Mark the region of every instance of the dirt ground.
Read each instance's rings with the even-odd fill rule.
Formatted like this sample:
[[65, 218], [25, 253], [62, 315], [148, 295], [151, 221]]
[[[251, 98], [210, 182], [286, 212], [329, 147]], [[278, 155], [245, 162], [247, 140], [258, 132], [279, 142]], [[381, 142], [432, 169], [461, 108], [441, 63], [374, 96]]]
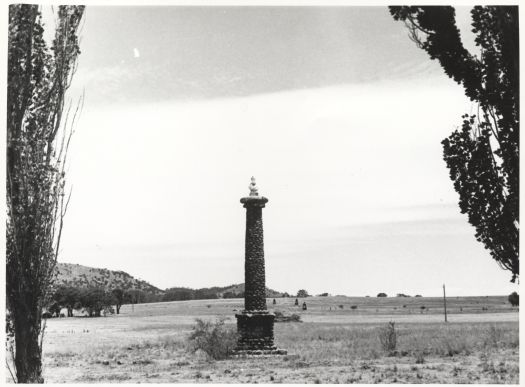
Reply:
[[[519, 383], [519, 343], [517, 311], [504, 303], [504, 297], [458, 299], [450, 304], [449, 323], [444, 323], [438, 299], [401, 299], [379, 300], [372, 298], [317, 297], [307, 299], [308, 310], [304, 312], [293, 305], [293, 300], [279, 300], [275, 306], [268, 299], [268, 305], [285, 313], [299, 313], [303, 322], [275, 324], [275, 339], [278, 346], [287, 350], [289, 354], [281, 356], [230, 359], [213, 362], [202, 352], [189, 353], [187, 339], [197, 318], [212, 320], [222, 316], [234, 328], [234, 312], [242, 309], [242, 300], [206, 300], [122, 306], [121, 315], [96, 318], [79, 317], [51, 319], [47, 321], [44, 345], [44, 376], [47, 383], [107, 383], [116, 382], [139, 383], [437, 383]], [[388, 353], [382, 348], [378, 332], [389, 320], [396, 323], [397, 345], [394, 353]]]

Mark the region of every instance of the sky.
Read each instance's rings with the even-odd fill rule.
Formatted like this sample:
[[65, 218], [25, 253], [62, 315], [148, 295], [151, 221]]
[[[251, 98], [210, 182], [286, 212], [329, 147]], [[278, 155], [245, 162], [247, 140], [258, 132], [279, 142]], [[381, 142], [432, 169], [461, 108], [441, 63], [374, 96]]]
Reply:
[[[404, 24], [393, 20], [386, 7], [88, 7], [81, 35], [79, 66], [69, 94], [73, 102], [84, 91], [85, 103], [73, 137], [67, 177], [73, 192], [62, 239], [59, 261], [125, 271], [160, 288], [222, 286], [243, 282], [245, 211], [238, 200], [247, 194], [251, 176], [256, 176], [260, 194], [270, 199], [263, 212], [267, 286], [278, 291], [341, 294], [352, 296], [405, 293], [439, 296], [445, 282], [449, 296], [507, 294], [518, 289], [474, 237], [474, 230], [456, 205], [458, 200], [442, 156], [441, 141], [460, 125], [461, 115], [476, 110], [458, 86], [408, 38]], [[474, 48], [468, 29], [468, 9], [457, 10], [466, 46]]]

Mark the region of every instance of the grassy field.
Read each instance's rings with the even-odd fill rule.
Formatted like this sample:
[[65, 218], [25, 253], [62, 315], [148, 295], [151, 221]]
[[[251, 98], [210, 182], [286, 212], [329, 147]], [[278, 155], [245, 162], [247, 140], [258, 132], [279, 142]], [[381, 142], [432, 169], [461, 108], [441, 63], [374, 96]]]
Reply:
[[[448, 298], [449, 323], [444, 324], [442, 300], [438, 298], [380, 298], [312, 297], [306, 299], [308, 310], [304, 311], [293, 305], [294, 299], [277, 299], [275, 305], [268, 299], [268, 309], [300, 314], [303, 322], [295, 323], [275, 323], [276, 345], [287, 350], [289, 355], [247, 359], [210, 360], [202, 353], [191, 354], [188, 350], [187, 339], [197, 318], [212, 320], [222, 316], [233, 328], [235, 312], [242, 310], [243, 301], [239, 299], [190, 301], [123, 306], [120, 315], [97, 318], [82, 317], [51, 319], [47, 322], [44, 349], [44, 375], [47, 383], [75, 382], [234, 383], [511, 383], [519, 383], [519, 342], [517, 309], [510, 306], [504, 297]], [[396, 321], [397, 345], [395, 352], [389, 353], [382, 348], [379, 338], [380, 329], [389, 321]]]

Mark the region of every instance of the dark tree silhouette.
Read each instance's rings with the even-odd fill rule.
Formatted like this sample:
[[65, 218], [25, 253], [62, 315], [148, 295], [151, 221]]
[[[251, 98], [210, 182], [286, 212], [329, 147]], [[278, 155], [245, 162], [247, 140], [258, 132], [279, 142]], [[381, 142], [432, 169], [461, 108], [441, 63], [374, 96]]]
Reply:
[[113, 294], [107, 291], [101, 287], [90, 287], [86, 288], [82, 288], [80, 291], [80, 305], [87, 313], [89, 317], [100, 317], [103, 310], [112, 310], [112, 306], [115, 302]]
[[121, 306], [124, 304], [125, 300], [125, 293], [122, 289], [118, 288], [112, 290], [113, 297], [115, 301], [116, 313], [117, 314], [119, 314]]
[[302, 289], [297, 292], [297, 297], [300, 298], [305, 298], [309, 297], [309, 295], [307, 291], [303, 289]]
[[44, 30], [38, 5], [26, 4], [9, 5], [8, 51], [6, 195], [7, 208], [6, 257], [6, 292], [7, 306], [14, 333], [14, 363], [16, 370], [16, 381], [22, 383], [43, 383], [42, 373], [41, 320], [42, 309], [48, 301], [50, 283], [53, 278], [64, 216], [68, 199], [64, 197], [64, 167], [71, 130], [60, 130], [74, 122], [78, 109], [69, 116], [69, 107], [64, 111], [65, 93], [70, 84], [79, 52], [77, 30], [84, 11], [84, 6], [60, 6], [56, 15], [56, 32], [51, 47], [46, 44], [43, 34]]
[[62, 307], [67, 308], [67, 317], [73, 317], [73, 309], [76, 309], [80, 302], [80, 293], [79, 289], [71, 286], [59, 286], [53, 293], [52, 297], [51, 297], [53, 301]]
[[146, 302], [146, 294], [142, 290], [134, 289], [127, 289], [125, 293], [125, 298], [129, 303], [133, 304], [142, 303]]
[[460, 211], [467, 214], [470, 224], [475, 227], [477, 240], [483, 243], [500, 266], [512, 273], [511, 283], [519, 277], [519, 35], [517, 6], [476, 6], [471, 11], [473, 32], [476, 36], [475, 42], [481, 53], [477, 55], [472, 54], [463, 46], [459, 30], [456, 25], [454, 8], [449, 6], [397, 6], [389, 8], [394, 19], [404, 21], [409, 30], [411, 39], [433, 59], [437, 59], [447, 75], [463, 87], [467, 96], [478, 105], [478, 115], [464, 115], [462, 125], [443, 141], [444, 158], [459, 196]]
[[519, 306], [519, 294], [518, 296], [517, 292], [513, 292], [508, 296], [508, 300], [512, 306]]

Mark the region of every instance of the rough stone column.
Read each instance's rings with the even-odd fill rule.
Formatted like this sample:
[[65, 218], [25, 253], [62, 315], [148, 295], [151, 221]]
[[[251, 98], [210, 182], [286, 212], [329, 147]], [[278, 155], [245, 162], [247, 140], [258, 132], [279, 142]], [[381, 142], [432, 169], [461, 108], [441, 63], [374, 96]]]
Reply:
[[242, 197], [241, 201], [246, 209], [246, 226], [245, 249], [245, 310], [250, 311], [262, 311], [267, 309], [266, 305], [264, 248], [263, 233], [262, 210], [268, 201], [266, 197], [252, 196], [243, 198]]
[[240, 314], [236, 314], [239, 337], [236, 354], [246, 355], [286, 354], [286, 351], [277, 349], [274, 345], [274, 336], [273, 331], [275, 314], [267, 312], [266, 299], [265, 271], [262, 211], [269, 199], [259, 195], [253, 176], [250, 186], [250, 196], [242, 198], [241, 202], [246, 210], [245, 264], [245, 309]]

